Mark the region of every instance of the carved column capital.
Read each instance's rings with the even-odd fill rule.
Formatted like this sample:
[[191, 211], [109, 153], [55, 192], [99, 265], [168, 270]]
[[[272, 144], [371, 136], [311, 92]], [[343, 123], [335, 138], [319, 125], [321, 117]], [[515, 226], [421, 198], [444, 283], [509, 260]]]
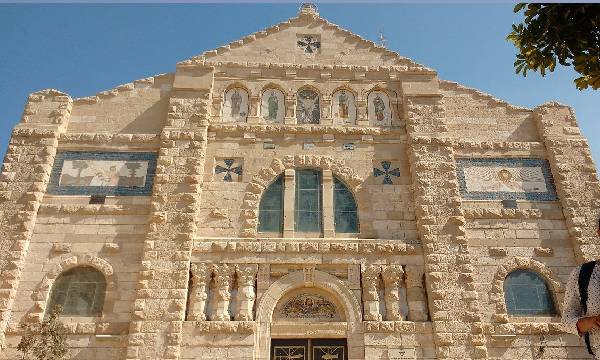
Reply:
[[389, 284], [395, 286], [400, 286], [403, 281], [404, 270], [403, 270], [402, 266], [398, 265], [386, 265], [382, 267], [382, 277], [385, 284]]
[[255, 283], [256, 277], [258, 270], [258, 265], [254, 264], [239, 264], [235, 266], [238, 281], [237, 298], [237, 303], [235, 309], [234, 319], [238, 321], [252, 321], [254, 317], [253, 313], [255, 298], [256, 298]]
[[382, 267], [382, 276], [384, 284], [385, 294], [384, 298], [386, 306], [386, 320], [391, 321], [402, 320], [402, 316], [400, 312], [400, 288], [403, 282], [404, 271], [400, 265], [386, 265]]
[[226, 321], [230, 320], [229, 306], [231, 298], [231, 288], [235, 267], [224, 264], [217, 265], [213, 265], [212, 269], [214, 276], [214, 287], [212, 303], [213, 303], [212, 320], [221, 321]]
[[212, 273], [209, 267], [204, 264], [191, 264], [191, 281], [192, 279], [190, 290], [188, 317], [189, 320], [202, 321], [206, 320], [206, 306], [208, 298], [207, 288], [210, 281], [211, 273]]
[[379, 311], [379, 289], [378, 289], [381, 270], [381, 266], [375, 265], [363, 265], [361, 268], [362, 280], [361, 278], [364, 310], [364, 319], [368, 321], [380, 321], [382, 317]]

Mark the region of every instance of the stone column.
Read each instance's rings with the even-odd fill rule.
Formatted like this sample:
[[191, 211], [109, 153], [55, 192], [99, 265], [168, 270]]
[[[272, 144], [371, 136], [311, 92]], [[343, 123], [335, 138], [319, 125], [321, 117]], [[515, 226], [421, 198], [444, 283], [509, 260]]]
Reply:
[[221, 265], [216, 265], [213, 267], [214, 279], [214, 287], [211, 301], [213, 305], [213, 309], [210, 320], [217, 321], [230, 321], [231, 317], [229, 309], [231, 298], [231, 292], [233, 276], [235, 268], [225, 264]]
[[424, 287], [423, 279], [424, 273], [422, 266], [408, 265], [405, 270], [406, 278], [406, 289], [408, 308], [408, 321], [428, 321], [427, 299]]
[[254, 305], [256, 297], [255, 286], [256, 275], [258, 270], [258, 265], [254, 264], [244, 265], [241, 264], [236, 266], [237, 282], [238, 286], [237, 295], [237, 303], [236, 312], [233, 318], [237, 321], [254, 321]]
[[205, 264], [192, 264], [191, 269], [192, 282], [190, 292], [188, 312], [188, 320], [201, 321], [206, 320], [206, 307], [208, 298], [208, 294], [207, 290], [210, 279], [211, 272]]
[[582, 135], [578, 126], [573, 110], [567, 106], [553, 102], [544, 104], [534, 109], [534, 116], [538, 129], [539, 135], [546, 148], [551, 169], [558, 197], [562, 207], [576, 259], [580, 263], [600, 258], [600, 247], [597, 241], [596, 231], [598, 227], [598, 219], [600, 215], [600, 186], [588, 142]]
[[331, 108], [332, 100], [331, 96], [321, 96], [321, 100], [320, 104], [321, 108], [321, 112], [322, 116], [321, 117], [320, 124], [325, 125], [333, 125], [333, 121], [331, 112]]
[[479, 311], [478, 294], [475, 289], [472, 260], [465, 234], [465, 222], [456, 171], [455, 155], [452, 141], [443, 137], [447, 129], [444, 118], [442, 98], [435, 85], [431, 85], [430, 94], [422, 89], [416, 94], [411, 83], [403, 83], [404, 109], [408, 139], [408, 151], [413, 184], [418, 233], [423, 245], [428, 296], [433, 325], [437, 359], [478, 359], [487, 358], [487, 349], [484, 338], [478, 334], [482, 332], [481, 317]]
[[402, 320], [402, 316], [400, 312], [400, 288], [403, 282], [403, 277], [404, 271], [400, 265], [386, 265], [382, 267], [382, 276], [384, 284], [386, 312], [386, 320], [393, 321]]
[[289, 238], [294, 237], [295, 225], [295, 169], [286, 169], [284, 173], [284, 199], [283, 203], [284, 207], [283, 212], [284, 212], [284, 216], [283, 237]]
[[359, 126], [369, 126], [368, 116], [367, 99], [363, 97], [358, 95], [356, 98], [357, 119], [356, 124]]
[[322, 175], [322, 188], [323, 204], [322, 208], [323, 212], [323, 232], [325, 238], [329, 237], [333, 237], [335, 235], [334, 214], [334, 188], [332, 170], [323, 170]]
[[259, 103], [260, 99], [259, 96], [249, 96], [248, 103], [249, 109], [249, 113], [247, 119], [247, 123], [260, 123], [261, 121], [258, 116], [258, 109], [260, 105]]
[[381, 321], [382, 317], [379, 311], [379, 286], [381, 267], [376, 265], [363, 265], [361, 269], [362, 273], [362, 291], [364, 314], [363, 316], [365, 321]]
[[285, 115], [284, 122], [286, 125], [289, 124], [296, 124], [295, 109], [296, 95], [294, 94], [289, 94], [289, 93], [285, 95]]
[[[68, 95], [52, 89], [35, 92], [29, 96], [21, 121], [13, 130], [5, 157], [0, 178], [0, 327], [0, 350], [4, 344], [4, 336], [11, 314], [34, 227], [36, 222], [39, 207], [47, 188], [59, 141], [60, 135], [65, 132], [72, 108], [72, 100]], [[38, 322], [43, 319], [30, 317], [26, 321]]]

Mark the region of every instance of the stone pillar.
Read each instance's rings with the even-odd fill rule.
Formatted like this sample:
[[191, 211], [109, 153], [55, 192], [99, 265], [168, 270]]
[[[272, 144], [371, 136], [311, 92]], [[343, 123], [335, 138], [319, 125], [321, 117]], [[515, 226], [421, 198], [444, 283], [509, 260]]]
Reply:
[[208, 286], [211, 276], [211, 272], [205, 264], [192, 264], [191, 269], [192, 282], [190, 292], [188, 312], [188, 320], [201, 321], [206, 320], [206, 308], [208, 297]]
[[289, 238], [294, 237], [295, 225], [295, 169], [286, 169], [284, 173], [284, 199], [283, 203], [284, 207], [284, 216], [283, 237]]
[[600, 215], [600, 186], [588, 142], [582, 135], [578, 126], [573, 110], [567, 106], [555, 102], [544, 104], [534, 109], [534, 118], [538, 128], [539, 136], [545, 145], [559, 200], [562, 207], [576, 259], [580, 263], [600, 258], [600, 247], [597, 241], [596, 232]]
[[[68, 95], [52, 89], [35, 92], [29, 96], [21, 121], [13, 130], [5, 157], [0, 178], [0, 327], [0, 350], [4, 345], [4, 335], [9, 321], [21, 275], [40, 204], [46, 191], [58, 145], [60, 135], [65, 132], [72, 108], [72, 100]], [[41, 318], [28, 318], [27, 321], [41, 321]]]
[[290, 94], [288, 93], [285, 97], [285, 115], [284, 122], [286, 125], [289, 124], [296, 124], [295, 109], [296, 95], [294, 94]]
[[217, 321], [230, 321], [231, 317], [229, 309], [231, 299], [232, 281], [235, 268], [224, 264], [222, 265], [216, 265], [213, 267], [214, 279], [214, 287], [211, 301], [213, 305], [213, 309], [210, 320]]
[[356, 99], [357, 118], [357, 122], [356, 122], [358, 126], [369, 126], [368, 113], [367, 103], [367, 99], [361, 96], [357, 96]]
[[382, 267], [382, 279], [383, 277], [385, 295], [384, 296], [386, 308], [386, 320], [393, 321], [402, 320], [402, 316], [400, 312], [400, 288], [403, 282], [403, 277], [404, 271], [400, 265], [386, 265]]
[[249, 108], [249, 112], [247, 118], [247, 123], [260, 123], [261, 121], [259, 117], [258, 116], [258, 109], [260, 105], [259, 103], [260, 99], [259, 96], [249, 96], [248, 103]]
[[335, 233], [334, 218], [334, 188], [332, 170], [323, 170], [322, 175], [322, 188], [323, 204], [322, 208], [323, 212], [323, 231], [324, 237], [334, 237]]
[[210, 90], [212, 86], [213, 69], [199, 66], [189, 71], [178, 68], [170, 95], [168, 112], [162, 132], [151, 203], [151, 213], [142, 258], [142, 267], [138, 280], [138, 289], [134, 303], [126, 356], [126, 360], [143, 359], [176, 359], [180, 357], [181, 331], [185, 315], [189, 281], [191, 254], [197, 229], [208, 136], [209, 108], [211, 103]]
[[408, 265], [405, 270], [406, 278], [406, 292], [408, 307], [408, 321], [427, 321], [428, 319], [427, 299], [424, 287], [423, 277], [424, 273], [422, 266]]
[[362, 292], [364, 313], [363, 316], [365, 321], [381, 321], [382, 317], [379, 311], [379, 286], [381, 267], [376, 265], [363, 265], [361, 269], [362, 273]]
[[237, 321], [254, 321], [254, 305], [256, 297], [255, 286], [256, 280], [256, 276], [258, 269], [258, 265], [254, 264], [246, 265], [241, 264], [236, 266], [237, 282], [238, 286], [237, 295], [237, 303], [236, 312], [233, 318]]
[[321, 115], [320, 124], [325, 125], [329, 125], [329, 126], [333, 125], [333, 122], [331, 110], [332, 99], [331, 96], [323, 96], [322, 94], [320, 103], [321, 109]]
[[404, 109], [408, 139], [408, 151], [413, 184], [418, 233], [423, 245], [428, 296], [433, 325], [437, 359], [480, 359], [488, 357], [484, 338], [479, 335], [483, 331], [479, 312], [478, 294], [475, 288], [472, 260], [465, 234], [465, 222], [456, 171], [455, 155], [452, 141], [442, 137], [447, 130], [441, 97], [433, 87], [429, 93], [410, 94], [415, 91], [410, 83], [403, 83]]

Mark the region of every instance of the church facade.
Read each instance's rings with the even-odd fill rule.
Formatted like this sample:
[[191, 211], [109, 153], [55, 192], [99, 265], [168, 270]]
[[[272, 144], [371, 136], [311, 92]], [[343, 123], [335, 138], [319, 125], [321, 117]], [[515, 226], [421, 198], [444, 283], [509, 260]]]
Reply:
[[30, 94], [20, 123], [14, 128], [0, 178], [1, 241], [0, 360], [21, 358], [16, 349], [25, 324], [39, 322], [59, 304], [63, 310], [60, 319], [68, 326], [70, 358], [91, 360], [178, 359], [312, 360], [408, 359], [589, 359], [578, 337], [564, 332], [559, 320], [566, 279], [574, 266], [600, 255], [595, 233], [600, 212], [600, 186], [588, 146], [569, 107], [550, 102], [531, 109], [514, 106], [476, 90], [439, 79], [436, 72], [323, 20], [313, 6], [303, 5], [296, 17], [232, 43], [177, 64], [174, 72], [142, 79], [79, 100], [54, 89]]

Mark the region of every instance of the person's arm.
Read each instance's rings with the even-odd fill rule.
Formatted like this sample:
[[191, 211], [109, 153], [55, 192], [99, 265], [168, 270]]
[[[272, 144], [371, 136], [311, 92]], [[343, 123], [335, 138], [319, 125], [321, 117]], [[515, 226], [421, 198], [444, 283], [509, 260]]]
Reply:
[[579, 274], [581, 267], [577, 267], [570, 275], [567, 284], [563, 303], [562, 322], [564, 325], [567, 332], [580, 335], [590, 329], [581, 329], [578, 326], [578, 322], [583, 315], [583, 310], [581, 306], [578, 281]]

